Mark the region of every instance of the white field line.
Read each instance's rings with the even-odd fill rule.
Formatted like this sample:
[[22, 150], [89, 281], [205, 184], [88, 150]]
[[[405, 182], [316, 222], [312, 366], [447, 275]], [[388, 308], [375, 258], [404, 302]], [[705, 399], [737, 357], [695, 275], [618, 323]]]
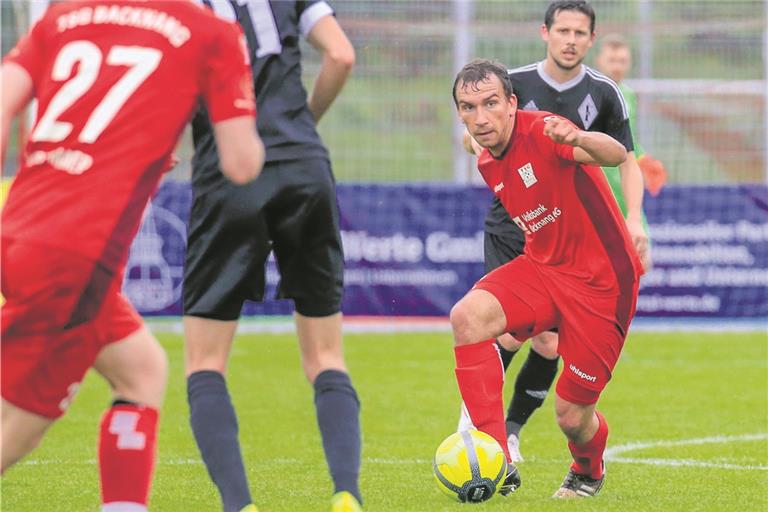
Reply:
[[628, 452], [651, 448], [712, 444], [727, 444], [739, 442], [759, 441], [768, 439], [768, 433], [757, 433], [734, 436], [717, 436], [671, 441], [634, 442], [611, 447], [606, 449], [604, 457], [606, 461], [613, 462], [641, 464], [661, 466], [680, 467], [701, 467], [738, 470], [757, 470], [764, 471], [768, 470], [768, 465], [744, 465], [685, 459], [672, 459], [624, 457], [618, 455]]
[[[608, 448], [605, 452], [605, 459], [610, 462], [627, 463], [674, 467], [700, 467], [736, 470], [753, 470], [764, 471], [768, 470], [768, 465], [744, 465], [721, 462], [712, 462], [689, 459], [674, 459], [623, 457], [618, 455], [628, 452], [650, 448], [713, 444], [725, 444], [741, 442], [760, 441], [768, 439], [768, 432], [734, 436], [718, 436], [671, 441], [667, 440], [662, 440], [642, 442], [633, 442]], [[430, 465], [432, 461], [428, 459], [415, 458], [411, 459], [370, 457], [363, 459], [363, 463], [383, 465]], [[59, 459], [28, 459], [20, 463], [24, 465], [75, 465], [79, 464], [92, 465], [97, 464], [95, 459], [73, 461], [67, 461]], [[161, 458], [157, 464], [170, 466], [185, 465], [197, 465], [202, 464], [202, 460], [195, 458]], [[259, 464], [299, 465], [305, 462], [295, 458], [277, 458], [266, 460], [260, 460]], [[537, 457], [531, 457], [531, 462], [535, 461]]]

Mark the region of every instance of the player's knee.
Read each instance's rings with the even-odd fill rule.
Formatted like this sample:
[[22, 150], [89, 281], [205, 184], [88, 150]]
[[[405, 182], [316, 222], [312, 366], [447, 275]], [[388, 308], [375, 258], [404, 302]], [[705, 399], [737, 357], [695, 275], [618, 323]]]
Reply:
[[589, 424], [590, 415], [579, 407], [575, 406], [561, 408], [556, 408], [557, 423], [564, 434], [571, 440], [580, 440], [584, 431], [588, 428]]
[[505, 350], [512, 352], [518, 351], [522, 346], [524, 342], [517, 339], [507, 332], [497, 337], [497, 340]]
[[124, 378], [112, 383], [114, 387], [113, 392], [119, 398], [147, 405], [160, 409], [163, 400], [168, 377], [168, 360], [165, 352], [157, 342], [153, 340], [143, 351], [142, 356], [139, 360], [133, 362], [124, 374]]
[[460, 301], [451, 309], [450, 316], [450, 321], [453, 332], [456, 345], [463, 345], [479, 341], [473, 338], [473, 315], [471, 309], [465, 301]]
[[534, 350], [543, 357], [549, 359], [554, 359], [558, 357], [558, 337], [556, 333], [548, 332], [544, 332], [532, 338], [532, 345]]

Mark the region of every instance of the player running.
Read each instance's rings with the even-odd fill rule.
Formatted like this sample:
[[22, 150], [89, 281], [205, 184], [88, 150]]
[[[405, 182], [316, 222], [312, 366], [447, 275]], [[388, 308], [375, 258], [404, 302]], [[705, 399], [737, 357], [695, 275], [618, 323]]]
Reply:
[[605, 480], [603, 457], [608, 431], [607, 421], [595, 408], [598, 398], [610, 379], [635, 309], [641, 265], [625, 222], [600, 168], [583, 164], [618, 165], [626, 158], [626, 148], [606, 134], [581, 130], [562, 117], [545, 112], [520, 112], [507, 71], [497, 64], [481, 60], [466, 65], [455, 78], [453, 93], [459, 116], [480, 149], [478, 167], [484, 179], [526, 238], [524, 254], [486, 274], [452, 309], [450, 318], [455, 340], [456, 376], [461, 394], [474, 426], [497, 439], [511, 462], [503, 413], [502, 392], [504, 377], [495, 338], [506, 332], [521, 340], [556, 327], [560, 335], [558, 350], [566, 366], [557, 383], [555, 409], [559, 426], [568, 439], [574, 461], [555, 498], [595, 496]]
[[88, 368], [92, 367], [112, 385], [114, 400], [100, 421], [99, 465], [103, 511], [146, 511], [155, 457], [158, 417], [166, 386], [167, 364], [165, 353], [121, 292], [123, 269], [146, 204], [171, 162], [171, 152], [201, 97], [206, 102], [219, 146], [223, 172], [237, 184], [255, 179], [263, 164], [264, 148], [254, 128], [255, 104], [239, 27], [216, 18], [190, 1], [96, 1], [61, 2], [49, 8], [43, 17], [6, 57], [2, 66], [2, 152], [4, 157], [11, 120], [34, 98], [37, 102], [37, 119], [26, 145], [23, 161], [2, 213], [2, 292], [6, 301], [2, 309], [2, 470], [6, 470], [38, 444], [49, 426], [67, 410]]
[[[194, 122], [193, 198], [184, 282], [184, 316], [187, 386], [192, 428], [205, 465], [221, 496], [224, 511], [254, 510], [239, 443], [237, 418], [225, 380], [227, 362], [244, 300], [262, 300], [265, 286], [265, 264], [270, 251], [274, 251], [281, 276], [278, 297], [294, 299], [294, 314], [304, 373], [314, 388], [317, 420], [335, 490], [332, 511], [359, 511], [361, 498], [358, 483], [360, 460], [359, 400], [347, 372], [342, 350], [341, 313], [343, 260], [335, 186], [328, 153], [314, 128], [344, 85], [355, 58], [354, 49], [337, 22], [329, 5], [323, 1], [279, 1], [250, 0], [237, 2], [206, 1], [220, 16], [238, 20], [247, 35], [259, 111], [258, 127], [266, 146], [266, 165], [259, 180], [245, 187], [235, 187], [222, 180], [218, 170], [220, 163], [205, 112], [199, 113]], [[301, 36], [322, 53], [322, 64], [309, 99], [301, 83]]]
[[[549, 4], [540, 32], [546, 46], [546, 58], [542, 61], [509, 71], [520, 109], [552, 112], [567, 118], [580, 129], [605, 133], [622, 143], [629, 154], [621, 167], [620, 188], [627, 207], [626, 222], [641, 258], [647, 259], [647, 233], [642, 226], [642, 175], [633, 155], [634, 146], [627, 107], [616, 83], [582, 63], [595, 38], [595, 13], [590, 4], [582, 0], [559, 0]], [[519, 442], [520, 431], [535, 410], [542, 405], [558, 372], [558, 333], [546, 331], [532, 338], [532, 346], [516, 380], [507, 415], [508, 446], [514, 461], [521, 461]], [[513, 222], [499, 199], [495, 197], [485, 221], [485, 271], [489, 272], [523, 253], [525, 238], [523, 231]], [[499, 337], [502, 359], [506, 369], [523, 343], [506, 334]], [[471, 424], [463, 407], [458, 429], [466, 429]]]

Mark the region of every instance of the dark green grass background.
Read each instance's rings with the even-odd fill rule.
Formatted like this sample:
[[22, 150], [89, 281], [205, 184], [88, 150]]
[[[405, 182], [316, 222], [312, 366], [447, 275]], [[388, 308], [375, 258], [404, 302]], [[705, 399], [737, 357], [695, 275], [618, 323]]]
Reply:
[[[525, 429], [521, 444], [526, 461], [520, 465], [524, 485], [516, 495], [473, 506], [453, 503], [438, 491], [432, 479], [431, 458], [438, 443], [455, 428], [459, 399], [454, 377], [450, 335], [441, 333], [401, 333], [346, 335], [346, 354], [361, 399], [364, 436], [362, 487], [368, 511], [552, 510], [679, 511], [699, 510], [768, 511], [768, 443], [764, 435], [760, 440], [650, 448], [622, 454], [626, 457], [652, 459], [683, 459], [707, 463], [759, 467], [763, 469], [721, 469], [714, 467], [677, 467], [618, 462], [609, 463], [607, 484], [598, 499], [573, 503], [554, 502], [550, 498], [570, 464], [567, 446], [554, 421], [551, 396]], [[765, 434], [768, 430], [768, 339], [764, 333], [680, 334], [631, 334], [612, 381], [601, 399], [601, 408], [610, 423], [609, 446], [646, 441], [678, 441], [705, 437]], [[299, 367], [297, 347], [291, 335], [242, 335], [236, 341], [231, 361], [229, 383], [239, 414], [242, 446], [253, 494], [261, 511], [328, 511], [331, 491], [315, 421], [312, 392]], [[53, 427], [40, 447], [2, 479], [2, 511], [97, 511], [99, 503], [95, 447], [98, 419], [110, 397], [107, 386], [97, 376], [90, 374], [69, 413]], [[160, 449], [150, 508], [156, 511], [202, 511], [219, 509], [218, 496], [202, 465], [189, 428], [182, 365], [182, 338], [176, 335], [160, 335], [171, 362], [169, 390], [161, 416]], [[518, 356], [512, 365], [515, 372], [524, 358]], [[505, 390], [509, 396], [514, 379], [510, 377]]]

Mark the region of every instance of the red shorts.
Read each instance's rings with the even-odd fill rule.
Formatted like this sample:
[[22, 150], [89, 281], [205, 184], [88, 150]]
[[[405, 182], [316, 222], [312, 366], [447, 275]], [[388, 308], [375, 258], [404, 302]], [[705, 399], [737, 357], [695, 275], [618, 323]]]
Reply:
[[521, 340], [556, 327], [559, 334], [558, 352], [563, 359], [564, 368], [558, 380], [556, 391], [559, 396], [571, 402], [585, 405], [595, 403], [610, 379], [624, 343], [629, 322], [634, 314], [638, 291], [637, 280], [631, 277], [632, 282], [621, 288], [629, 291], [620, 296], [601, 296], [580, 294], [563, 282], [551, 282], [539, 272], [536, 265], [523, 255], [487, 274], [474, 286], [494, 295], [501, 304], [507, 319], [506, 331]]
[[1, 390], [3, 399], [27, 411], [50, 418], [59, 417], [66, 409], [86, 372], [93, 364], [101, 349], [107, 344], [124, 339], [142, 326], [141, 318], [120, 291], [122, 275], [109, 270], [77, 254], [49, 248], [36, 244], [2, 238], [2, 292], [6, 301], [2, 308], [2, 324]]

